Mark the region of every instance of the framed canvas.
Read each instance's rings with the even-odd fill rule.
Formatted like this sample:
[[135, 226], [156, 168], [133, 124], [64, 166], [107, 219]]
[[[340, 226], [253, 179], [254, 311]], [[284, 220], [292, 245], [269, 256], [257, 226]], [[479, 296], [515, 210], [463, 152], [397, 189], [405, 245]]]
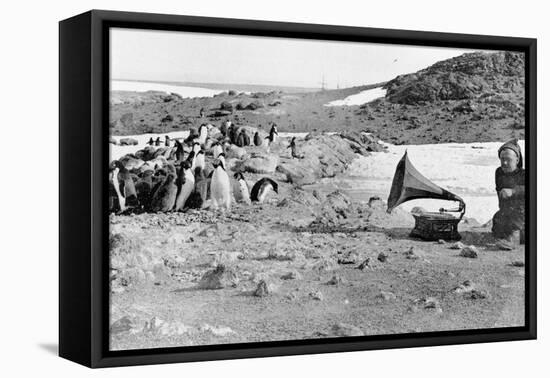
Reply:
[[60, 206], [59, 355], [89, 367], [147, 364], [533, 339], [536, 335], [536, 39], [104, 11], [94, 10], [60, 22]]

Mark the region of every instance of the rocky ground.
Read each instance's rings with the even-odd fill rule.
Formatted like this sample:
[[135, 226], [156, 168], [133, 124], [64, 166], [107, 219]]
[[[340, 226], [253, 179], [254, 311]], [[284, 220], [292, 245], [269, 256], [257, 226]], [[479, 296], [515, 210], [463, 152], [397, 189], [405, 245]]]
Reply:
[[283, 184], [282, 192], [260, 205], [235, 205], [230, 214], [215, 213], [204, 210], [185, 213], [147, 214], [128, 216], [111, 215], [111, 350], [143, 348], [400, 333], [516, 326], [524, 325], [524, 246], [512, 252], [495, 251], [489, 228], [473, 228], [461, 223], [462, 245], [449, 242], [427, 242], [407, 237], [414, 220], [410, 214], [398, 211], [388, 216], [383, 201], [374, 199], [368, 204], [354, 204], [342, 193], [336, 192], [325, 197]]
[[[501, 52], [491, 54], [479, 53], [469, 54], [437, 63], [416, 73], [400, 76], [389, 82], [343, 89], [303, 93], [289, 93], [280, 91], [245, 93], [234, 91], [228, 91], [214, 97], [184, 98], [159, 92], [138, 93], [132, 92], [116, 92], [112, 94], [110, 131], [112, 135], [128, 135], [146, 133], [159, 133], [196, 128], [204, 122], [218, 126], [227, 119], [239, 126], [267, 127], [270, 122], [278, 123], [279, 131], [298, 132], [355, 130], [367, 131], [392, 144], [456, 143], [500, 141], [514, 137], [524, 139], [525, 118], [524, 59], [522, 54]], [[352, 106], [324, 106], [329, 102], [341, 99], [368, 89], [383, 86], [387, 89], [386, 97], [367, 104]], [[205, 112], [204, 117], [199, 116], [201, 107]]]

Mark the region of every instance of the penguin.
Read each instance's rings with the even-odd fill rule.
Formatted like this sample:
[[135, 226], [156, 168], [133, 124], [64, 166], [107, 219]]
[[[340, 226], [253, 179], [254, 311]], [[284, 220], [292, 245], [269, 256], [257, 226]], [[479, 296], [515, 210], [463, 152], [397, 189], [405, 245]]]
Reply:
[[[113, 190], [114, 194], [112, 202], [110, 200], [110, 208], [114, 211], [125, 211], [126, 209], [125, 203], [125, 199], [122, 195], [120, 188], [120, 184], [118, 179], [119, 169], [118, 167], [112, 167], [110, 174], [110, 184], [109, 186], [111, 194]], [[112, 204], [112, 208], [111, 205]]]
[[151, 197], [151, 193], [153, 189], [153, 177], [154, 171], [150, 170], [146, 170], [142, 175], [140, 179], [136, 182], [135, 186], [138, 200], [140, 205], [143, 210], [148, 211], [150, 204]]
[[210, 180], [205, 177], [204, 172], [205, 171], [198, 167], [195, 170], [195, 187], [193, 191], [189, 197], [187, 201], [187, 205], [189, 208], [198, 209], [202, 208], [204, 203], [208, 200], [208, 189]]
[[206, 139], [208, 135], [208, 130], [206, 126], [206, 124], [201, 124], [198, 131], [199, 131], [198, 143], [201, 145], [204, 145], [206, 141]]
[[214, 142], [211, 137], [207, 137], [205, 142], [204, 145], [204, 150], [207, 151], [211, 149]]
[[244, 146], [248, 146], [251, 145], [250, 141], [250, 137], [249, 137], [247, 132], [243, 129], [242, 131], [244, 139]]
[[124, 196], [125, 202], [125, 208], [131, 208], [138, 207], [139, 204], [135, 187], [133, 179], [130, 173], [120, 161], [116, 160], [114, 163], [119, 170], [117, 177], [119, 182], [120, 193]]
[[195, 166], [193, 167], [193, 171], [194, 171], [198, 168], [200, 168], [202, 170], [204, 170], [205, 166], [205, 155], [203, 150], [201, 148], [195, 156]]
[[205, 112], [204, 108], [201, 108], [199, 114], [200, 118], [203, 118], [205, 114]]
[[167, 212], [173, 209], [176, 201], [177, 191], [177, 187], [175, 183], [175, 177], [176, 177], [173, 173], [169, 173], [164, 181], [156, 191], [153, 196], [151, 202], [151, 211], [156, 212]]
[[221, 124], [219, 129], [221, 133], [224, 137], [227, 136], [227, 132], [228, 132], [226, 123], [225, 122], [221, 122], [223, 123]]
[[154, 142], [155, 143], [152, 137], [151, 137], [147, 143], [149, 146], [153, 146]]
[[265, 150], [269, 153], [270, 151], [271, 140], [269, 136], [266, 136], [264, 139], [263, 145], [262, 145]]
[[191, 169], [194, 170], [195, 168], [195, 151], [191, 151], [187, 157], [186, 162], [189, 162], [190, 166], [191, 164]]
[[198, 137], [197, 132], [195, 128], [191, 128], [189, 132], [189, 135], [184, 139], [184, 143], [188, 145], [193, 145], [193, 142], [194, 144], [196, 138]]
[[300, 154], [297, 152], [297, 148], [296, 143], [295, 141], [296, 137], [293, 137], [288, 147], [286, 147], [291, 149], [291, 154], [292, 158], [304, 159], [304, 154]]
[[176, 147], [175, 156], [176, 163], [183, 162], [184, 158], [184, 151], [183, 144], [177, 140], [175, 140]]
[[229, 210], [231, 206], [231, 200], [230, 181], [227, 173], [225, 169], [224, 163], [221, 159], [216, 159], [213, 164], [214, 170], [211, 181], [210, 188], [211, 197], [212, 201], [212, 205], [215, 210], [218, 206], [222, 206], [222, 209], [226, 209]]
[[171, 143], [170, 142], [170, 137], [167, 135], [165, 135], [165, 145], [166, 147], [170, 147]]
[[273, 191], [278, 194], [278, 184], [273, 180], [269, 178], [265, 177], [256, 182], [252, 188], [250, 197], [252, 201], [262, 203], [270, 191]]
[[178, 211], [183, 210], [188, 199], [195, 187], [195, 178], [189, 162], [185, 161], [181, 165], [176, 184], [177, 186], [177, 192], [175, 204], [174, 211]]
[[218, 159], [222, 162], [224, 169], [224, 171], [226, 166], [225, 153], [222, 153], [218, 155]]
[[237, 182], [238, 186], [237, 190], [234, 191], [236, 201], [239, 202], [243, 202], [247, 204], [251, 203], [249, 191], [248, 186], [246, 182], [242, 173], [238, 172], [234, 174], [234, 177]]
[[237, 136], [238, 136], [237, 132], [237, 128], [233, 125], [231, 125], [228, 129], [229, 138], [231, 143], [234, 144], [236, 144], [237, 140]]
[[157, 137], [155, 141], [155, 146], [158, 146], [156, 147], [160, 146], [161, 143], [160, 138], [161, 137]]
[[216, 142], [212, 144], [212, 154], [214, 158], [218, 158], [219, 155], [223, 153], [223, 148], [219, 142]]
[[245, 145], [244, 135], [243, 134], [244, 130], [241, 130], [236, 139], [236, 143], [235, 144], [239, 147], [244, 147]]
[[278, 135], [277, 128], [275, 123], [273, 123], [271, 129], [270, 128], [269, 139], [271, 143], [272, 143], [276, 142]]
[[258, 131], [254, 134], [254, 142], [255, 146], [261, 146], [262, 144], [262, 140]]

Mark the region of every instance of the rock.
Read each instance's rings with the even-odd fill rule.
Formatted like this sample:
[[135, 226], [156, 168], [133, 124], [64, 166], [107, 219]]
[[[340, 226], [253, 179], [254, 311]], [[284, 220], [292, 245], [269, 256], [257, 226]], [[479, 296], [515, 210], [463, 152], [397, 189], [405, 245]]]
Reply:
[[285, 280], [289, 280], [302, 279], [302, 277], [299, 272], [295, 271], [291, 271], [281, 276], [281, 279]]
[[253, 154], [252, 156], [237, 164], [241, 171], [263, 174], [270, 173], [274, 173], [277, 167], [279, 159], [277, 155], [271, 154]]
[[312, 270], [320, 272], [324, 272], [331, 271], [335, 270], [337, 267], [335, 263], [331, 260], [327, 259], [322, 259], [316, 263], [312, 266]]
[[477, 258], [479, 253], [478, 249], [475, 246], [471, 245], [466, 247], [465, 247], [460, 251], [459, 255], [463, 257], [470, 258]]
[[343, 323], [339, 323], [332, 326], [331, 333], [332, 335], [341, 337], [345, 337], [364, 336], [364, 332], [358, 327], [349, 324]]
[[209, 332], [216, 336], [222, 337], [237, 333], [228, 327], [217, 327], [207, 324], [205, 324], [200, 327], [201, 331], [205, 332]]
[[475, 300], [480, 299], [485, 299], [489, 297], [488, 293], [484, 291], [475, 289], [465, 293], [464, 296], [467, 299], [471, 299]]
[[138, 145], [138, 141], [137, 140], [132, 138], [126, 137], [127, 138], [122, 138], [119, 140], [119, 144], [122, 146], [129, 146]]
[[391, 292], [382, 291], [375, 297], [381, 299], [387, 301], [396, 299], [396, 295], [395, 294]]
[[238, 284], [238, 279], [235, 273], [230, 269], [226, 268], [226, 265], [220, 264], [213, 270], [206, 272], [202, 277], [198, 285], [199, 289], [211, 290], [220, 289], [227, 287], [234, 287]]
[[317, 291], [309, 293], [309, 297], [313, 299], [313, 300], [317, 300], [321, 301], [325, 298], [324, 297], [321, 291]]
[[285, 175], [288, 182], [299, 186], [317, 183], [318, 177], [313, 170], [305, 169], [298, 159], [294, 159], [292, 160], [285, 161], [276, 166], [276, 170], [281, 173]]
[[163, 336], [167, 336], [182, 335], [188, 333], [192, 328], [188, 326], [185, 326], [183, 323], [179, 322], [163, 322], [158, 329], [158, 333]]
[[513, 261], [511, 264], [512, 266], [517, 267], [524, 267], [525, 265], [526, 264], [522, 261], [518, 261], [520, 260], [516, 261]]
[[234, 145], [231, 145], [225, 149], [226, 159], [241, 159], [245, 158], [247, 153], [245, 148]]
[[258, 284], [257, 287], [254, 292], [253, 295], [257, 297], [265, 297], [271, 294], [272, 292], [268, 284], [265, 280], [261, 280]]
[[418, 248], [413, 246], [411, 246], [404, 254], [407, 259], [414, 260], [418, 259], [426, 254], [425, 253], [425, 252]]
[[150, 333], [155, 334], [159, 332], [161, 327], [165, 322], [161, 319], [157, 317], [153, 317], [148, 321], [146, 321], [143, 328], [143, 332], [146, 333]]
[[386, 262], [388, 259], [388, 255], [383, 252], [380, 252], [377, 257], [377, 260], [381, 262]]
[[226, 111], [231, 112], [233, 111], [233, 107], [232, 104], [227, 101], [223, 101], [220, 105], [220, 108], [218, 108], [222, 111]]
[[363, 271], [372, 268], [370, 258], [367, 258], [356, 268]]
[[461, 250], [466, 246], [463, 243], [459, 242], [454, 242], [456, 243], [450, 244], [452, 245], [448, 248], [457, 250]]
[[422, 305], [424, 309], [435, 309], [437, 310], [441, 308], [438, 300], [432, 297], [425, 297], [427, 298], [422, 298], [416, 301], [416, 304]]
[[114, 145], [118, 145], [118, 141], [112, 136], [109, 136], [109, 143]]
[[113, 335], [128, 332], [134, 328], [135, 326], [133, 320], [128, 316], [123, 316], [123, 317], [115, 321], [110, 327], [110, 334]]
[[344, 255], [338, 258], [338, 264], [348, 265], [352, 264], [356, 264], [359, 258], [359, 256], [356, 252], [350, 251], [352, 252], [348, 252]]
[[338, 275], [334, 275], [327, 283], [327, 285], [337, 285], [342, 284], [346, 282], [342, 277]]
[[466, 280], [468, 281], [465, 281], [460, 285], [456, 287], [452, 290], [455, 293], [465, 293], [474, 290], [474, 286], [472, 282], [470, 280]]
[[445, 244], [446, 244], [445, 240], [441, 239], [439, 239], [438, 242], [438, 244], [442, 244], [440, 245]]

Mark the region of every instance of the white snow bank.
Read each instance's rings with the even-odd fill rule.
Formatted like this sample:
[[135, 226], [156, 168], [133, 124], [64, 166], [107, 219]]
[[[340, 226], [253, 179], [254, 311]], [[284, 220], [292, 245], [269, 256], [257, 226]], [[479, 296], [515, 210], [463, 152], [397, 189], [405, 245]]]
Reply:
[[111, 90], [143, 92], [150, 91], [157, 91], [169, 93], [175, 93], [185, 98], [198, 97], [210, 97], [222, 92], [224, 90], [182, 86], [159, 83], [145, 82], [133, 81], [111, 80]]
[[363, 91], [354, 95], [349, 96], [342, 100], [336, 100], [324, 105], [325, 106], [346, 106], [361, 105], [372, 101], [379, 98], [385, 97], [386, 93], [386, 89], [380, 87], [376, 88]]

